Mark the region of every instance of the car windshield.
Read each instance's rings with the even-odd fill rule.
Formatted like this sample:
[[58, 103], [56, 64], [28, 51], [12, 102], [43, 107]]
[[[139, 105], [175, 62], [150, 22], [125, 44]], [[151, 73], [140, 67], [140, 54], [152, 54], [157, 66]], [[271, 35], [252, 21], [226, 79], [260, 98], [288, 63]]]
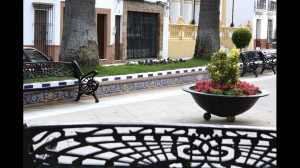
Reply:
[[45, 56], [44, 56], [36, 50], [32, 49], [28, 49], [24, 50], [26, 51], [30, 58], [32, 62], [37, 62], [48, 61], [46, 57], [45, 59]]
[[26, 58], [25, 54], [23, 52], [23, 62], [27, 62], [28, 60]]

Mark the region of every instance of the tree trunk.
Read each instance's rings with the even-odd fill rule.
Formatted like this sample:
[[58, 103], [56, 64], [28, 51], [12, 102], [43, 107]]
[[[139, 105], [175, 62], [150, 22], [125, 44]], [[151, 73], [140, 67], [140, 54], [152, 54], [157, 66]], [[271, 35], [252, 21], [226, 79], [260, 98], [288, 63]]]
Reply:
[[214, 54], [212, 53], [217, 52], [220, 48], [219, 24], [220, 10], [219, 11], [220, 5], [220, 0], [201, 0], [199, 18], [197, 35], [195, 48], [194, 57], [205, 57], [209, 58]]
[[97, 36], [96, 26], [95, 11], [95, 0], [81, 1], [83, 0], [65, 0], [65, 12], [63, 30], [61, 46], [60, 50], [59, 59], [61, 61], [72, 62], [70, 61], [76, 60], [81, 67], [86, 67], [95, 66], [99, 64], [99, 56]]

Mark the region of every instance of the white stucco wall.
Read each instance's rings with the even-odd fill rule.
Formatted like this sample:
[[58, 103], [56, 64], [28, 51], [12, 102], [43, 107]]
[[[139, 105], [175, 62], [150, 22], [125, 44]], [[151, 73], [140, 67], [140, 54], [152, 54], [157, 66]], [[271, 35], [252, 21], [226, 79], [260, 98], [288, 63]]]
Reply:
[[[163, 8], [165, 9], [164, 13], [166, 13], [166, 15], [164, 15], [163, 32], [163, 50], [159, 52], [159, 56], [162, 56], [162, 58], [167, 58], [169, 57], [168, 50], [168, 46], [169, 30], [169, 23], [170, 13], [170, 9]], [[167, 0], [163, 0], [166, 2], [167, 2]], [[172, 4], [168, 4], [169, 6]]]
[[[259, 16], [255, 15], [254, 8], [254, 2], [257, 0], [234, 0], [234, 16], [233, 21], [235, 28], [241, 24], [245, 27], [247, 24], [247, 20], [250, 20], [253, 27], [253, 38], [256, 39], [256, 33], [257, 27], [256, 25], [257, 19], [260, 19], [260, 33], [258, 34], [259, 38], [263, 39], [267, 39], [267, 31], [268, 19], [273, 19], [273, 36], [275, 36], [276, 28], [276, 16], [269, 16], [266, 14]], [[34, 9], [32, 5], [33, 0], [24, 0], [23, 5], [23, 45], [33, 45], [34, 35]], [[163, 33], [163, 51], [159, 51], [159, 55], [163, 56], [163, 58], [168, 58], [168, 39], [169, 33], [168, 29], [169, 21], [169, 16], [173, 23], [177, 23], [179, 15], [180, 17], [180, 0], [170, 0], [170, 4], [166, 4], [170, 6], [170, 12], [165, 8], [164, 8], [166, 15], [164, 16]], [[95, 7], [100, 8], [106, 8], [111, 9], [111, 27], [110, 27], [112, 34], [109, 39], [109, 43], [113, 45], [115, 36], [114, 37], [113, 31], [115, 24], [115, 15], [121, 15], [121, 23], [123, 22], [123, 0], [96, 0]], [[53, 21], [52, 30], [54, 35], [52, 43], [55, 45], [60, 45], [60, 5], [62, 0], [40, 0], [37, 2], [46, 3], [50, 3], [54, 4], [53, 9]], [[190, 2], [185, 2], [184, 9], [184, 20], [187, 24], [191, 21], [193, 17], [192, 13], [193, 9], [192, 1], [188, 1]], [[227, 0], [226, 9], [226, 22], [225, 26], [230, 26], [232, 19], [232, 0]], [[198, 25], [199, 20], [200, 3], [196, 0], [195, 13], [195, 20]], [[146, 1], [155, 3], [158, 0], [144, 0]], [[167, 0], [160, 0], [164, 3], [167, 3]], [[123, 27], [121, 24], [121, 33]], [[221, 4], [224, 2], [221, 0]], [[223, 12], [220, 11], [220, 15]], [[122, 38], [120, 40], [122, 43]]]
[[253, 28], [254, 32], [257, 32], [257, 36], [255, 33], [253, 38], [256, 39], [267, 39], [268, 27], [268, 21], [269, 19], [272, 20], [273, 24], [273, 31], [272, 38], [275, 38], [276, 28], [277, 28], [276, 15], [272, 16], [268, 16], [267, 13], [262, 15], [257, 15], [254, 20]]
[[[24, 0], [23, 7], [23, 45], [33, 45], [34, 35], [34, 25], [33, 27], [34, 19], [34, 9], [31, 2], [36, 2], [35, 0]], [[111, 26], [110, 28], [112, 33], [109, 40], [110, 45], [115, 43], [115, 37], [113, 31], [115, 24], [115, 15], [121, 15], [121, 28], [120, 32], [122, 32], [123, 26], [122, 27], [123, 19], [123, 0], [96, 0], [95, 7], [100, 8], [104, 8], [111, 9]], [[61, 33], [60, 35], [60, 10], [61, 6], [60, 5], [62, 0], [40, 0], [37, 2], [43, 3], [53, 3], [53, 19], [52, 32], [54, 35], [52, 40], [52, 44], [56, 45], [60, 45], [61, 41], [60, 40]], [[164, 58], [168, 58], [168, 40], [169, 34], [168, 30], [169, 20], [169, 13], [168, 9], [164, 8], [165, 12], [163, 27], [163, 50], [159, 51], [159, 55]], [[146, 1], [155, 3], [158, 0], [144, 0]], [[167, 0], [161, 0], [161, 2], [165, 3], [169, 6], [171, 4], [167, 4]], [[122, 44], [122, 37], [121, 35], [120, 40]], [[177, 22], [177, 17], [176, 20]]]
[[234, 1], [233, 19], [234, 27], [238, 27], [241, 23], [243, 26], [247, 25], [247, 20], [250, 20], [252, 25], [254, 14], [254, 0], [227, 0], [226, 9], [226, 24], [223, 26], [227, 26], [229, 27], [232, 22], [232, 2]]
[[[273, 34], [272, 38], [276, 37], [275, 36], [277, 25], [276, 19], [276, 15], [270, 16], [265, 12], [261, 15], [256, 14], [255, 11], [255, 3], [257, 0], [227, 0], [226, 9], [226, 25], [224, 26], [230, 26], [230, 25], [232, 21], [232, 2], [234, 1], [234, 12], [233, 19], [234, 27], [238, 27], [241, 23], [244, 27], [249, 23], [246, 21], [250, 20], [250, 24], [252, 25], [253, 31], [252, 33], [253, 39], [267, 39], [268, 27], [268, 19], [271, 19], [273, 22]], [[268, 1], [270, 0], [266, 0], [266, 9], [268, 9]], [[275, 1], [277, 0], [273, 0], [271, 1]]]
[[193, 6], [191, 1], [185, 1], [184, 6], [184, 14], [183, 18], [185, 23], [188, 24], [192, 21], [193, 17], [192, 16]]
[[[23, 4], [23, 45], [33, 45], [34, 35], [34, 25], [33, 27], [34, 21], [34, 8], [32, 4], [32, 3], [38, 1], [30, 0], [25, 0]], [[48, 32], [54, 34], [53, 39], [51, 39], [53, 44], [55, 45], [59, 45], [60, 43], [60, 0], [41, 0], [37, 2], [39, 2], [46, 3], [52, 3], [53, 5], [53, 17], [52, 32]]]
[[[33, 27], [34, 19], [34, 9], [32, 5], [32, 2], [36, 2], [35, 0], [25, 0], [23, 4], [23, 45], [33, 45], [34, 35], [34, 25]], [[62, 0], [40, 0], [37, 2], [43, 3], [52, 3], [53, 5], [53, 20], [52, 31], [54, 32], [48, 32], [54, 34], [52, 41], [52, 44], [56, 45], [60, 45], [61, 41], [60, 40], [60, 10], [61, 6], [60, 5]], [[113, 0], [96, 0], [95, 7], [102, 8], [110, 8], [111, 10], [111, 26], [111, 32], [113, 32], [113, 27], [115, 24], [115, 15], [123, 15], [123, 1]], [[114, 43], [114, 35], [112, 35], [110, 40], [110, 44]]]
[[170, 17], [172, 21], [172, 23], [177, 23], [178, 21], [178, 16], [180, 16], [180, 4], [179, 0], [175, 0], [177, 1], [172, 1], [170, 4]]
[[197, 2], [196, 0], [195, 5], [195, 20], [197, 25], [199, 23], [199, 19], [200, 7], [200, 2]]

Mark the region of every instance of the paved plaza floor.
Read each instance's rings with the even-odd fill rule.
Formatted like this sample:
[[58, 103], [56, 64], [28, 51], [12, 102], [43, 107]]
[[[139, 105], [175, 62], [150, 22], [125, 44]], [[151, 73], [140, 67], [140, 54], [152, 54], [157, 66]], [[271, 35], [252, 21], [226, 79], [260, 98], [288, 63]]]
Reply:
[[276, 74], [270, 72], [268, 73], [258, 74], [258, 78], [251, 74], [240, 77], [240, 80], [255, 84], [262, 90], [270, 92], [268, 96], [259, 98], [255, 105], [247, 111], [241, 114], [236, 116], [234, 122], [228, 122], [226, 117], [220, 117], [213, 115], [210, 120], [206, 120], [203, 118], [204, 110], [199, 107], [193, 99], [190, 93], [185, 92], [180, 88], [183, 86], [176, 86], [129, 93], [104, 97], [101, 97], [99, 103], [95, 103], [93, 98], [84, 100], [67, 102], [33, 107], [23, 108], [23, 122], [29, 125], [68, 123], [89, 122], [102, 122], [141, 123], [183, 123], [206, 124], [241, 125], [271, 127], [276, 127]]

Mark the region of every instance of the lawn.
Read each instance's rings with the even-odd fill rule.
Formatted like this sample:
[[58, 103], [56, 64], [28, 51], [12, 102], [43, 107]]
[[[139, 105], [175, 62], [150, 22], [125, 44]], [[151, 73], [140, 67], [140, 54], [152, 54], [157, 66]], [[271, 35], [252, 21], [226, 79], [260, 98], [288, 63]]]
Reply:
[[[142, 65], [131, 64], [127, 64], [116, 66], [104, 66], [100, 65], [92, 67], [85, 68], [81, 68], [82, 72], [85, 74], [93, 70], [97, 70], [99, 72], [97, 76], [98, 77], [111, 76], [120, 75], [131, 74], [140, 73], [151, 72], [167, 70], [171, 70], [183, 68], [191, 68], [195, 67], [204, 66], [208, 63], [210, 62], [210, 58], [192, 58], [190, 59], [186, 59], [185, 62], [170, 63], [162, 64]], [[35, 79], [23, 80], [23, 83], [46, 82], [49, 81], [56, 81], [68, 79], [73, 79], [75, 78], [70, 78], [64, 77], [62, 78], [45, 78]]]

